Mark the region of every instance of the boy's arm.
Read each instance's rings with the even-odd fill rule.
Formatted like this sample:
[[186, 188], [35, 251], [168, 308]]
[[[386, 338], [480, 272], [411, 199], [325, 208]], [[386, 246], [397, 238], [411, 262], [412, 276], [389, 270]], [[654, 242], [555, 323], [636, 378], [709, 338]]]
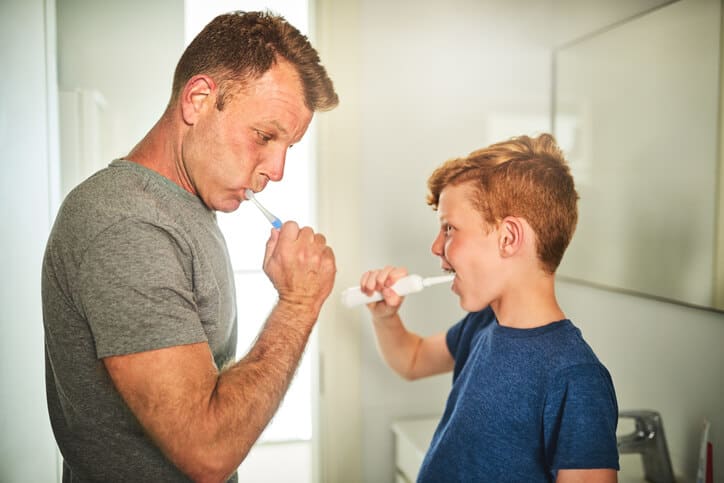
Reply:
[[613, 469], [560, 469], [555, 483], [617, 483], [617, 471]]
[[398, 311], [403, 299], [390, 288], [399, 279], [407, 275], [405, 268], [387, 267], [383, 269], [366, 272], [362, 277], [360, 284], [361, 290], [370, 296], [374, 291], [380, 291], [385, 299], [368, 305], [372, 318], [379, 349], [386, 363], [405, 379], [410, 380], [451, 371], [455, 365], [446, 343], [446, 332], [424, 338], [407, 330], [399, 316]]
[[407, 330], [404, 326], [398, 314], [396, 313], [391, 316], [384, 318], [373, 318], [373, 324], [380, 351], [387, 364], [405, 379], [411, 380], [451, 371], [454, 366], [454, 360], [447, 347], [445, 332], [424, 338]]

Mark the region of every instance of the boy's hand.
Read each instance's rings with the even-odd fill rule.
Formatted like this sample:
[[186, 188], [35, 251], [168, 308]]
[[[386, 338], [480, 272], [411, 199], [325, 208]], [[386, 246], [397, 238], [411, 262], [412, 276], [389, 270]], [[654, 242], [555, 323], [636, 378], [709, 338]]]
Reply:
[[390, 287], [398, 280], [408, 275], [408, 271], [402, 267], [387, 266], [382, 269], [368, 271], [363, 274], [360, 281], [360, 290], [367, 295], [372, 295], [375, 291], [379, 291], [383, 296], [383, 300], [366, 305], [375, 319], [384, 319], [392, 316], [397, 313], [404, 298], [395, 293]]

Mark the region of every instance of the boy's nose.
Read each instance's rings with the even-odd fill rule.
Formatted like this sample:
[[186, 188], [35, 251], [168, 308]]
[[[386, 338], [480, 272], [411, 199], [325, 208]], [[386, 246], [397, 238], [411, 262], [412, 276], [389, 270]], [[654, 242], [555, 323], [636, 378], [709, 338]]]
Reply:
[[437, 256], [442, 257], [444, 254], [444, 244], [441, 231], [436, 237], [433, 242], [431, 248], [432, 253]]

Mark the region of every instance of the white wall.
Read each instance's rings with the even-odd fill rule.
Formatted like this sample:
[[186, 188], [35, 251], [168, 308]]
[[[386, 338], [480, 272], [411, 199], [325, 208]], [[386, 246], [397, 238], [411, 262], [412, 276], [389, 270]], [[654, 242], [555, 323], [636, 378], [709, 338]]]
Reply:
[[[505, 20], [513, 11], [493, 8], [477, 2], [455, 2], [439, 9], [437, 2], [362, 2], [362, 6], [363, 41], [361, 93], [362, 101], [362, 189], [365, 209], [360, 216], [365, 239], [362, 260], [363, 269], [398, 263], [424, 275], [439, 273], [439, 265], [428, 249], [437, 228], [436, 214], [425, 204], [426, 179], [440, 162], [517, 133], [518, 128], [504, 132], [495, 126], [499, 118], [505, 119], [509, 128], [526, 121], [528, 129], [547, 130], [548, 77], [527, 75], [529, 71], [543, 71], [548, 63], [545, 46], [546, 30], [534, 20], [549, 14], [544, 7], [519, 8], [520, 22], [516, 27]], [[450, 375], [442, 376], [407, 384], [389, 371], [379, 357], [367, 314], [362, 319], [362, 400], [364, 481], [379, 482], [391, 480], [393, 450], [390, 424], [396, 419], [441, 413], [450, 385]], [[409, 298], [402, 312], [411, 329], [423, 334], [438, 332], [459, 318], [462, 313], [446, 288], [429, 289], [424, 295]]]
[[[40, 268], [45, 244], [58, 201], [59, 179], [57, 132], [56, 7], [54, 0], [9, 0], [0, 3], [0, 55], [6, 68], [0, 80], [0, 161], [3, 171], [0, 181], [0, 213], [3, 229], [0, 246], [4, 276], [0, 291], [1, 321], [4, 335], [0, 352], [0, 382], [2, 386], [0, 405], [0, 481], [53, 481], [58, 478], [56, 452], [46, 408], [44, 385], [43, 333], [40, 297]], [[173, 66], [183, 46], [182, 0], [161, 2], [137, 2], [136, 8], [125, 7], [126, 15], [113, 11], [113, 4], [84, 1], [65, 1], [59, 6], [58, 17], [66, 21], [60, 40], [69, 53], [61, 73], [66, 88], [102, 86], [111, 103], [137, 109], [134, 121], [126, 125], [119, 122], [110, 124], [108, 137], [117, 143], [116, 155], [125, 153], [146, 131], [164, 107], [169, 95]], [[125, 47], [135, 42], [145, 51], [139, 72], [117, 71], [118, 59], [130, 51]], [[90, 58], [104, 66], [105, 77], [96, 83], [73, 62]], [[96, 42], [73, 43], [85, 29], [95, 29]], [[149, 73], [159, 70], [164, 71], [160, 81]], [[153, 37], [153, 43], [143, 38], [139, 34]], [[170, 48], [158, 39], [173, 43]], [[154, 13], [150, 17], [139, 12]]]
[[[334, 78], [342, 74], [341, 107], [355, 111], [352, 124], [334, 110], [321, 130], [320, 162], [322, 171], [336, 164], [337, 177], [321, 187], [323, 197], [344, 193], [327, 212], [328, 218], [347, 225], [350, 218], [359, 223], [353, 228], [360, 236], [355, 253], [339, 244], [337, 297], [346, 285], [357, 281], [362, 269], [400, 263], [421, 274], [434, 274], [439, 266], [428, 250], [437, 225], [435, 215], [425, 204], [426, 180], [433, 168], [445, 160], [509, 136], [549, 130], [552, 47], [665, 2], [657, 1], [616, 2], [553, 0], [549, 1], [457, 0], [443, 4], [430, 0], [347, 0], [345, 10], [358, 9], [353, 20], [339, 16], [337, 29], [356, 32], [341, 38], [319, 38], [323, 58]], [[724, 339], [724, 315], [562, 282], [558, 292], [562, 305], [612, 372], [622, 409], [651, 408], [662, 412], [674, 467], [677, 472], [694, 476], [701, 418], [711, 418], [714, 447], [720, 446], [724, 395], [720, 374], [724, 369], [724, 357], [718, 347]], [[362, 472], [348, 481], [384, 482], [393, 480], [393, 437], [389, 426], [394, 419], [440, 414], [450, 387], [450, 375], [407, 384], [393, 375], [380, 359], [365, 309], [344, 312], [332, 299], [327, 330], [347, 338], [339, 343], [352, 348], [359, 329], [360, 372], [328, 378], [325, 387], [330, 393], [360, 392], [359, 406], [344, 405], [345, 410], [361, 420], [360, 433], [346, 432], [336, 438], [359, 438]], [[434, 288], [408, 299], [402, 313], [413, 329], [425, 334], [445, 330], [462, 314], [455, 300], [444, 288]], [[357, 144], [360, 150], [349, 157], [324, 155], [331, 151], [348, 152], [347, 144]], [[345, 237], [330, 220], [331, 241], [334, 246]], [[345, 75], [351, 69], [360, 74], [357, 82], [349, 87]], [[724, 454], [718, 451], [715, 467], [724, 467]], [[325, 57], [324, 52], [344, 52], [348, 55]], [[332, 353], [324, 365], [336, 364]], [[317, 0], [322, 8], [329, 2]]]
[[[0, 177], [0, 217], [3, 230], [0, 239], [0, 263], [4, 276], [0, 286], [0, 324], [3, 330], [0, 355], [0, 482], [51, 482], [59, 479], [57, 455], [47, 412], [44, 385], [43, 335], [40, 290], [40, 270], [45, 243], [58, 205], [59, 183], [56, 47], [56, 5], [54, 0], [6, 0], [0, 3], [0, 55], [6, 68], [0, 79], [0, 164], [4, 173]], [[174, 64], [183, 46], [182, 1], [136, 2], [135, 8], [125, 7], [126, 15], [114, 11], [114, 4], [67, 0], [59, 3], [57, 15], [67, 22], [58, 34], [70, 54], [62, 65], [66, 87], [92, 87], [95, 80], [72, 63], [76, 60], [91, 58], [98, 65], [103, 65], [106, 78], [98, 79], [97, 87], [101, 86], [111, 102], [136, 110], [133, 122], [111, 124], [109, 138], [118, 143], [117, 154], [122, 154], [131, 148], [152, 124], [167, 102]], [[115, 70], [127, 47], [133, 43], [143, 50], [142, 67], [136, 72]], [[95, 29], [96, 42], [73, 43], [74, 36], [85, 29]], [[152, 73], [162, 71], [160, 79]], [[153, 13], [151, 18], [141, 12]]]
[[3, 333], [0, 346], [0, 482], [56, 481], [58, 476], [56, 452], [46, 408], [44, 385], [43, 333], [40, 297], [40, 270], [45, 241], [49, 232], [52, 210], [51, 184], [57, 181], [57, 160], [55, 143], [57, 136], [53, 24], [55, 2], [39, 0], [12, 0], [0, 2], [0, 56], [5, 67], [0, 83], [0, 224], [3, 228], [0, 240], [0, 266], [4, 272], [0, 286], [0, 324]]
[[101, 160], [99, 168], [128, 153], [156, 122], [164, 110], [170, 96], [174, 68], [184, 47], [184, 0], [160, 0], [156, 1], [130, 0], [122, 2], [100, 2], [89, 0], [62, 0], [57, 7], [58, 41], [58, 81], [60, 90], [85, 89], [98, 91], [106, 100], [101, 133]]
[[362, 424], [360, 382], [360, 325], [355, 314], [339, 304], [338, 290], [358, 281], [361, 248], [364, 244], [359, 218], [362, 200], [358, 180], [363, 169], [360, 146], [360, 111], [359, 96], [361, 67], [358, 61], [361, 48], [359, 44], [359, 9], [356, 1], [312, 0], [311, 37], [340, 97], [340, 105], [335, 110], [317, 116], [318, 221], [319, 228], [334, 249], [338, 270], [335, 290], [321, 312], [317, 327], [319, 347], [319, 369], [317, 383], [319, 389], [317, 438], [314, 442], [317, 455], [315, 475], [322, 482], [356, 482], [361, 480], [362, 471], [361, 432]]
[[[361, 262], [364, 269], [397, 263], [423, 275], [440, 273], [439, 262], [429, 251], [438, 227], [437, 216], [425, 203], [426, 181], [433, 169], [446, 159], [466, 154], [495, 141], [525, 132], [530, 134], [549, 130], [550, 78], [550, 20], [553, 16], [548, 4], [536, 1], [518, 2], [455, 1], [451, 3], [413, 0], [394, 2], [364, 0], [362, 7], [361, 103], [362, 107], [361, 137], [362, 169], [361, 185], [365, 208], [360, 216], [364, 238]], [[390, 425], [395, 419], [441, 414], [450, 388], [451, 374], [411, 383], [401, 380], [389, 370], [379, 356], [367, 314], [361, 308], [362, 340], [362, 401], [364, 482], [391, 481], [394, 449]], [[425, 335], [442, 331], [463, 316], [455, 298], [446, 288], [436, 287], [406, 301], [402, 314], [411, 329]]]

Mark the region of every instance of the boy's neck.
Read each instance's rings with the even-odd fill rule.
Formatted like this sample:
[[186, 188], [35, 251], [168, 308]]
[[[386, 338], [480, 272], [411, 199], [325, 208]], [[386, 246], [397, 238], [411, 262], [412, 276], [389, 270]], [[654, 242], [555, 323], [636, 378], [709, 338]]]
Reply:
[[498, 298], [490, 304], [500, 325], [512, 328], [525, 329], [539, 327], [562, 320], [566, 318], [556, 299], [554, 287], [554, 276], [546, 276], [527, 283], [513, 285]]

